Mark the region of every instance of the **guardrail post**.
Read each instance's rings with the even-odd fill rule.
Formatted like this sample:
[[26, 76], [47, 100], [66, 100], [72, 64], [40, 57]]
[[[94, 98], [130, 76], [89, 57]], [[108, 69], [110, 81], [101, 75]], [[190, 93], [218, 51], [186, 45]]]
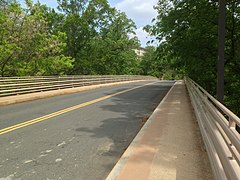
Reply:
[[208, 96], [204, 94], [203, 95], [203, 98], [205, 105], [208, 101]]
[[236, 128], [236, 124], [234, 120], [230, 117], [229, 117], [228, 121], [229, 119], [229, 128], [234, 129]]

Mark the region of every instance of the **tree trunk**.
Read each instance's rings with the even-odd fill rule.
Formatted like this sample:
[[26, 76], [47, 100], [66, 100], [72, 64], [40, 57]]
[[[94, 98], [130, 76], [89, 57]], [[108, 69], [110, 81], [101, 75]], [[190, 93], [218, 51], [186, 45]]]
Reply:
[[224, 101], [224, 61], [225, 49], [224, 51], [225, 45], [225, 31], [226, 11], [226, 1], [224, 0], [219, 0], [219, 23], [218, 29], [219, 33], [218, 36], [219, 40], [218, 49], [218, 63], [217, 82], [217, 98], [222, 104]]

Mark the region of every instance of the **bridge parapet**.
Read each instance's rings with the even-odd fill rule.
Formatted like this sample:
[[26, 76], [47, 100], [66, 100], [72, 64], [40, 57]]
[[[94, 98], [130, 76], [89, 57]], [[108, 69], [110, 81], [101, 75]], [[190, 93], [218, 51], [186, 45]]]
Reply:
[[72, 88], [85, 86], [110, 83], [127, 81], [146, 80], [157, 80], [157, 78], [150, 76], [125, 75], [81, 75], [77, 76], [36, 76], [14, 77], [0, 77], [0, 97], [7, 96], [30, 93], [46, 91], [62, 89]]
[[236, 180], [240, 178], [240, 135], [236, 129], [238, 125], [240, 128], [240, 119], [233, 113], [222, 104], [218, 101], [205, 90], [195, 82], [189, 78], [186, 78], [185, 80], [194, 110], [198, 121], [201, 132], [211, 164], [212, 168], [214, 174], [216, 179], [236, 179]]

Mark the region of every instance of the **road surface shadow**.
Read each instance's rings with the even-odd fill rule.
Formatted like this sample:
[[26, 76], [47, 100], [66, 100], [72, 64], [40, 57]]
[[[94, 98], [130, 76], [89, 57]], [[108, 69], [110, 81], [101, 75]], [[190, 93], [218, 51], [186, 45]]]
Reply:
[[152, 113], [157, 106], [161, 101], [173, 84], [175, 82], [171, 81], [172, 82], [161, 82], [154, 84], [118, 95], [108, 100], [100, 105], [101, 111], [106, 112], [111, 115], [101, 120], [101, 125], [95, 128], [91, 128], [83, 127], [76, 128], [76, 131], [81, 132], [89, 133], [89, 136], [96, 138], [108, 138], [112, 142], [110, 147], [105, 152], [101, 152], [101, 156], [115, 156], [115, 161], [105, 165], [107, 169], [112, 169], [115, 164], [124, 152], [128, 146], [132, 141], [143, 125], [146, 120]]

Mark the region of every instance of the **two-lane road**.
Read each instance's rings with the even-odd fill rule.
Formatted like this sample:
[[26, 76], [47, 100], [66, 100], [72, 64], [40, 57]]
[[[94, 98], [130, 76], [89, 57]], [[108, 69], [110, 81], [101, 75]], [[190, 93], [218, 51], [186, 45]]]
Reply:
[[173, 84], [173, 81], [157, 81], [153, 82], [141, 82], [103, 88], [67, 95], [49, 98], [2, 107], [0, 107], [0, 178], [31, 180], [54, 179], [67, 179], [71, 180], [78, 179], [104, 179], [111, 170], [121, 155], [135, 136], [141, 127], [143, 119], [149, 116]]

